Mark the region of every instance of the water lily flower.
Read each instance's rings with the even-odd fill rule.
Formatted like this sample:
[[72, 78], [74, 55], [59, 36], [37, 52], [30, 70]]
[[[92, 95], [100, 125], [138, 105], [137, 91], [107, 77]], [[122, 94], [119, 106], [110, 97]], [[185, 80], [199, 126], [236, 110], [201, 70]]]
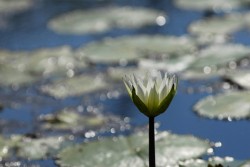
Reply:
[[125, 76], [123, 80], [127, 90], [133, 102], [142, 113], [149, 117], [155, 117], [164, 112], [168, 107], [176, 93], [177, 87], [177, 77], [174, 75], [170, 75], [166, 73], [162, 76], [161, 72], [157, 71], [159, 72], [154, 73], [152, 72], [143, 77], [135, 75]]

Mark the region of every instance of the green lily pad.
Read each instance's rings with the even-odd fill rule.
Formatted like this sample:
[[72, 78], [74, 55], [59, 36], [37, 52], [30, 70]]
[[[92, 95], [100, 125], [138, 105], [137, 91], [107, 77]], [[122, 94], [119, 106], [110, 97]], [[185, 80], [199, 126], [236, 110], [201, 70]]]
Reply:
[[229, 14], [224, 16], [218, 17], [213, 17], [197, 21], [192, 23], [189, 28], [189, 32], [196, 35], [206, 36], [210, 36], [225, 35], [230, 34], [237, 31], [244, 27], [245, 23], [245, 19], [244, 19], [242, 14]]
[[201, 80], [215, 78], [222, 76], [225, 74], [226, 70], [221, 70], [217, 71], [217, 70], [206, 72], [206, 68], [205, 70], [199, 69], [192, 69], [190, 70], [190, 69], [181, 73], [180, 74], [179, 76], [183, 79], [190, 80]]
[[64, 14], [53, 19], [49, 22], [48, 27], [56, 32], [66, 34], [77, 34], [98, 33], [108, 31], [114, 28], [138, 28], [146, 25], [150, 25], [155, 24], [164, 25], [166, 21], [166, 15], [159, 11], [152, 9], [143, 8], [121, 7], [105, 7], [89, 10], [79, 10]]
[[101, 127], [108, 123], [109, 119], [109, 117], [107, 117], [100, 115], [85, 115], [78, 113], [73, 109], [65, 109], [55, 114], [57, 115], [47, 115], [43, 116], [41, 120], [44, 122], [43, 127], [43, 128], [48, 129], [68, 130], [78, 131], [82, 131], [85, 129]]
[[107, 70], [108, 77], [110, 77], [113, 81], [117, 82], [121, 82], [124, 80], [122, 80], [125, 75], [131, 75], [133, 74], [142, 75], [140, 74], [144, 75], [145, 73], [145, 69], [136, 67], [112, 67]]
[[33, 74], [41, 75], [42, 74], [46, 76], [47, 75], [62, 75], [71, 77], [74, 76], [74, 71], [85, 69], [87, 66], [86, 62], [82, 60], [75, 56], [72, 49], [68, 46], [64, 46], [62, 47], [55, 48], [49, 49], [42, 49], [31, 52], [25, 64], [24, 62], [24, 70], [25, 70]]
[[57, 80], [50, 84], [42, 86], [41, 89], [41, 91], [50, 95], [56, 98], [66, 98], [72, 96], [79, 96], [84, 94], [91, 93], [97, 91], [103, 90], [108, 88], [109, 86], [101, 76], [95, 75], [83, 75], [79, 76], [70, 78], [62, 79]]
[[234, 68], [235, 67], [231, 67], [230, 63], [232, 64], [236, 64], [236, 62], [242, 59], [250, 56], [250, 48], [247, 47], [239, 44], [220, 44], [216, 45], [213, 45], [204, 49], [197, 53], [197, 56], [195, 60], [187, 67], [186, 71], [181, 74], [182, 77], [188, 79], [192, 78], [198, 79], [202, 79], [214, 77], [219, 77], [231, 72], [230, 68]]
[[68, 46], [64, 46], [62, 47], [36, 50], [29, 52], [22, 51], [18, 52], [8, 51], [4, 50], [0, 51], [0, 73], [5, 79], [0, 81], [0, 85], [8, 86], [11, 85], [20, 85], [18, 86], [28, 85], [35, 82], [43, 77], [57, 76], [66, 76], [70, 77], [74, 76], [75, 72], [85, 69], [87, 65], [85, 61], [79, 59], [79, 57], [74, 56], [72, 49]]
[[201, 100], [197, 103], [195, 104], [194, 109], [199, 115], [210, 118], [227, 119], [238, 119], [249, 118], [250, 116], [250, 106], [249, 102], [250, 98], [250, 92], [246, 91], [242, 92], [242, 91], [238, 92], [232, 92], [218, 95], [214, 96], [209, 96]]
[[21, 142], [17, 144], [17, 156], [29, 159], [29, 160], [33, 160], [42, 159], [51, 156], [53, 157], [57, 152], [63, 148], [64, 148], [70, 144], [69, 140], [64, 137], [58, 136], [54, 136], [52, 137], [48, 137], [35, 139], [27, 138], [23, 138]]
[[4, 80], [0, 80], [0, 85], [5, 86], [13, 86], [11, 85], [20, 86], [29, 85], [37, 81], [38, 79], [38, 77], [31, 75], [31, 74], [20, 71], [17, 69], [10, 67], [6, 65], [2, 65], [1, 63], [0, 72], [0, 76], [5, 79]]
[[[30, 75], [36, 76], [40, 76], [57, 75], [73, 77], [75, 70], [78, 70], [83, 69], [87, 67], [87, 65], [84, 61], [79, 59], [78, 57], [74, 56], [72, 49], [68, 46], [62, 46], [62, 47], [43, 49], [36, 50], [29, 52], [18, 52], [4, 51], [0, 52], [0, 56], [1, 64], [7, 64], [13, 68], [14, 68], [21, 72], [26, 73]], [[5, 71], [5, 69], [1, 70]]]
[[11, 13], [15, 12], [22, 11], [29, 8], [33, 5], [33, 0], [20, 0], [22, 1], [18, 0], [0, 0], [0, 13]]
[[248, 160], [248, 161], [243, 163], [240, 167], [250, 167], [250, 160]]
[[224, 166], [225, 167], [241, 167], [241, 165], [245, 162], [243, 161], [235, 160], [231, 157], [219, 158], [221, 157], [212, 157], [211, 159], [210, 157], [208, 161], [207, 161], [199, 159], [193, 159], [185, 161], [181, 163], [180, 162], [181, 166], [186, 167], [208, 167], [208, 165], [211, 165], [215, 167], [215, 165], [219, 165], [219, 164]]
[[[234, 9], [241, 7], [245, 7], [243, 6], [246, 5], [247, 1], [241, 0], [236, 0], [238, 1], [232, 0], [208, 0], [210, 1], [202, 0], [176, 0], [174, 1], [177, 6], [181, 8], [195, 10], [209, 10], [207, 9], [214, 10], [219, 10], [226, 11]], [[248, 3], [249, 5], [249, 2]]]
[[229, 73], [227, 73], [224, 75], [224, 79], [225, 78], [242, 87], [246, 89], [250, 89], [250, 71], [248, 70], [236, 70]]
[[239, 44], [224, 44], [222, 45], [217, 45], [211, 46], [202, 50], [199, 52], [197, 57], [194, 62], [190, 64], [187, 71], [190, 71], [194, 73], [207, 74], [214, 74], [218, 75], [219, 73], [222, 74], [227, 70], [229, 63], [233, 63], [246, 57], [249, 57], [250, 53], [250, 48], [244, 46]]
[[14, 149], [15, 147], [19, 142], [21, 138], [20, 136], [14, 135], [13, 136], [7, 137], [0, 136], [0, 159], [2, 162], [2, 159], [7, 158], [11, 156], [12, 156], [13, 151], [13, 147]]
[[144, 59], [140, 60], [139, 63], [139, 67], [147, 69], [155, 69], [167, 71], [171, 73], [174, 73], [182, 71], [189, 67], [190, 64], [195, 61], [195, 57], [191, 55], [184, 55], [182, 56], [174, 57], [174, 56], [160, 60]]
[[2, 137], [0, 137], [0, 158], [1, 160], [9, 155], [10, 144], [9, 144], [8, 140], [6, 140]]
[[94, 42], [82, 47], [77, 52], [80, 58], [88, 58], [91, 62], [98, 63], [118, 63], [121, 61], [130, 61], [137, 60], [138, 58], [154, 56], [175, 56], [192, 53], [196, 50], [196, 46], [194, 41], [189, 38], [183, 37], [159, 36], [137, 35], [139, 36], [132, 36], [130, 37], [126, 36], [124, 37], [107, 39], [103, 41], [99, 42]]
[[[102, 139], [102, 140], [69, 147], [65, 149], [58, 154], [58, 158], [57, 162], [60, 166], [65, 167], [108, 167], [122, 167], [127, 166], [146, 167], [148, 162], [147, 158], [148, 154], [148, 135], [144, 133], [138, 133], [140, 134], [135, 134], [128, 137], [106, 138]], [[156, 135], [156, 161], [158, 167], [169, 166], [177, 165], [178, 161], [200, 156], [206, 153], [207, 149], [210, 148], [210, 144], [206, 141], [187, 135], [176, 135], [165, 132], [161, 132]]]

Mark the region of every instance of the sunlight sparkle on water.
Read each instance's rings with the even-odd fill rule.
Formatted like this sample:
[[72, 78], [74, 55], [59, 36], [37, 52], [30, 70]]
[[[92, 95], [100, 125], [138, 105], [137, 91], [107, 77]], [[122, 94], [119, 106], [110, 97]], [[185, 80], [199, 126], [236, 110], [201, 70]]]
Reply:
[[163, 16], [158, 16], [156, 19], [156, 21], [157, 25], [162, 26], [166, 24], [166, 18]]

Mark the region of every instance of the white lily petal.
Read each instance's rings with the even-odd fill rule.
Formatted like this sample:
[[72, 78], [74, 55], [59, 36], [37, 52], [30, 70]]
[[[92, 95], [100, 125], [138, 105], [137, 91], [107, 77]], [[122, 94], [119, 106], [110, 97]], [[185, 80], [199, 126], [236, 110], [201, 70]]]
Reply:
[[126, 88], [131, 98], [132, 96], [132, 86], [130, 81], [125, 75], [125, 78], [123, 80]]
[[137, 88], [136, 93], [139, 97], [144, 103], [145, 105], [147, 101], [146, 94], [146, 90], [142, 83], [142, 81], [138, 78], [136, 78], [136, 80]]
[[[159, 89], [162, 83], [162, 76], [160, 72], [158, 70], [157, 74], [156, 83], [156, 87], [157, 91], [159, 91]], [[159, 93], [160, 92], [158, 92], [158, 93]]]
[[148, 105], [147, 103], [149, 111], [153, 111], [158, 107], [159, 101], [159, 97], [156, 90], [155, 86], [155, 84], [151, 90], [150, 90], [148, 98]]

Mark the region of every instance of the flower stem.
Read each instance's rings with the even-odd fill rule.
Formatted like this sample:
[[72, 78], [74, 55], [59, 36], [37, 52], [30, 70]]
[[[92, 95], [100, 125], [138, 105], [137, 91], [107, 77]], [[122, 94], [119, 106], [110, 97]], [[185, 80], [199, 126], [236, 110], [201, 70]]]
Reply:
[[154, 117], [149, 117], [149, 167], [155, 167], [155, 136], [154, 129], [155, 131], [154, 126]]

